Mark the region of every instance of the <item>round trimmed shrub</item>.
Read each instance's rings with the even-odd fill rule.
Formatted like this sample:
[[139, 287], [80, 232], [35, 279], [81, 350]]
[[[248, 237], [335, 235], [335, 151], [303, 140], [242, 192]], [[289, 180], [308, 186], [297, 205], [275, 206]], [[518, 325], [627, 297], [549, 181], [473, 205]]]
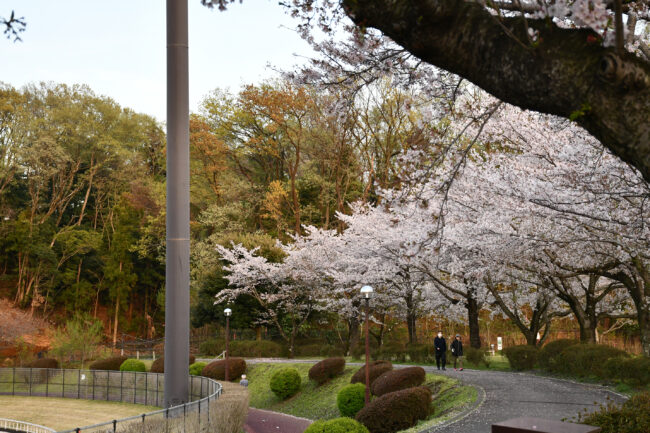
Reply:
[[370, 388], [372, 395], [379, 396], [397, 391], [421, 385], [425, 380], [426, 373], [422, 367], [415, 366], [413, 367], [401, 368], [384, 373], [373, 382]]
[[476, 366], [483, 364], [487, 367], [489, 367], [489, 362], [487, 358], [485, 350], [471, 347], [463, 347], [463, 352], [466, 360], [470, 363]]
[[100, 360], [97, 360], [90, 364], [89, 369], [92, 370], [102, 370], [119, 371], [121, 365], [129, 358], [125, 356], [116, 356]]
[[431, 391], [425, 387], [415, 387], [385, 394], [373, 400], [358, 412], [355, 419], [365, 425], [371, 433], [393, 433], [414, 426], [420, 420], [426, 419], [429, 415], [431, 407], [432, 395]]
[[357, 421], [350, 418], [337, 418], [327, 421], [320, 420], [313, 423], [303, 432], [305, 433], [369, 433], [368, 429], [363, 425]]
[[200, 376], [203, 369], [207, 364], [208, 363], [202, 362], [193, 362], [189, 367], [189, 374], [195, 376]]
[[[150, 367], [150, 372], [155, 373], [164, 373], [164, 356], [160, 356], [162, 357], [156, 359], [152, 364], [151, 369]], [[189, 363], [190, 365], [194, 363], [195, 363], [195, 358], [194, 356], [190, 354], [189, 357]]]
[[25, 365], [26, 368], [45, 368], [58, 369], [60, 364], [59, 365], [59, 361], [53, 358], [41, 358], [30, 362]]
[[644, 392], [633, 396], [620, 407], [616, 405], [612, 404], [605, 406], [601, 406], [600, 410], [585, 416], [579, 415], [578, 422], [594, 426], [601, 427], [601, 433], [633, 433], [650, 432], [650, 392]]
[[[216, 380], [225, 380], [225, 360], [217, 360], [219, 361], [214, 361], [206, 365], [201, 372], [201, 375]], [[229, 358], [228, 362], [229, 376], [229, 380], [234, 381], [239, 379], [241, 375], [245, 373], [246, 369], [246, 361], [242, 358]]]
[[605, 364], [606, 377], [617, 379], [630, 384], [638, 386], [644, 386], [650, 384], [650, 358], [641, 356], [637, 357], [627, 358], [622, 357], [609, 359]]
[[608, 360], [614, 358], [626, 358], [630, 356], [624, 351], [609, 346], [596, 344], [580, 344], [564, 348], [557, 359], [558, 361], [551, 371], [558, 373], [566, 374], [578, 377], [591, 377], [602, 378], [607, 377], [606, 365]]
[[340, 357], [335, 358], [328, 358], [319, 362], [310, 368], [309, 373], [309, 379], [316, 381], [320, 385], [337, 376], [343, 373], [345, 366], [345, 359]]
[[348, 384], [340, 390], [337, 395], [337, 406], [342, 416], [349, 417], [353, 417], [364, 407], [365, 401], [365, 385], [361, 383]]
[[146, 368], [145, 364], [141, 361], [136, 359], [126, 359], [128, 360], [124, 361], [120, 367], [120, 371], [141, 372], [145, 372]]
[[[372, 384], [378, 377], [387, 372], [393, 369], [391, 361], [381, 360], [369, 362], [369, 383], [372, 387]], [[350, 382], [353, 383], [361, 383], [365, 384], [365, 364], [353, 375]]]
[[537, 362], [539, 351], [537, 347], [529, 345], [520, 345], [518, 346], [512, 346], [504, 349], [503, 352], [513, 369], [521, 371], [524, 370], [529, 370], [533, 369]]
[[538, 355], [538, 363], [541, 368], [548, 370], [554, 370], [558, 360], [559, 356], [564, 349], [580, 344], [578, 340], [568, 339], [559, 339], [545, 344], [541, 349]]
[[301, 378], [298, 371], [293, 368], [282, 368], [273, 374], [270, 380], [270, 388], [273, 392], [275, 394], [283, 400], [294, 395], [299, 391], [301, 384]]

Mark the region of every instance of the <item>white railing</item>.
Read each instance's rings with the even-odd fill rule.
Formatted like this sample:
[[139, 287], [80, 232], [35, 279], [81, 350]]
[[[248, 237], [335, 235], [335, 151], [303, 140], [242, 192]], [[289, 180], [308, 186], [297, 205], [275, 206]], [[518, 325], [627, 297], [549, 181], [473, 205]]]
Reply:
[[55, 430], [47, 427], [35, 424], [22, 421], [14, 420], [10, 419], [0, 418], [0, 432], [7, 432], [11, 433], [15, 432], [36, 433], [54, 433]]

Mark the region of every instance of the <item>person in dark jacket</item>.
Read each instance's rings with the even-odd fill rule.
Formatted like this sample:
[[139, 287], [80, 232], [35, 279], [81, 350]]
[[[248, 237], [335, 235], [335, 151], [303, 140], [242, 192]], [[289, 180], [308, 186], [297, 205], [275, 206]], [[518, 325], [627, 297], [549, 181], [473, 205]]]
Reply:
[[437, 336], [434, 340], [435, 353], [436, 363], [439, 371], [442, 363], [442, 370], [446, 370], [445, 365], [446, 367], [446, 358], [447, 344], [445, 339], [443, 336], [442, 332], [438, 332]]
[[459, 363], [460, 371], [464, 370], [463, 369], [463, 348], [460, 334], [456, 334], [454, 341], [450, 345], [451, 350], [454, 361], [454, 370], [457, 370], [457, 362]]

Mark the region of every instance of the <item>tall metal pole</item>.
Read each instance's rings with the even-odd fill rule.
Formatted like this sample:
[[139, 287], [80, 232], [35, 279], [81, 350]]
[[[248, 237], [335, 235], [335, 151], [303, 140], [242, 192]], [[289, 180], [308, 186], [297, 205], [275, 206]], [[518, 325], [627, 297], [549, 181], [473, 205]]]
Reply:
[[189, 118], [188, 59], [188, 0], [166, 0], [167, 24], [167, 204], [166, 227], [166, 294], [165, 313], [164, 406], [167, 407], [187, 402], [189, 398], [188, 378], [189, 374], [189, 255], [190, 249], [189, 230]]
[[225, 349], [225, 381], [229, 381], [229, 316], [226, 316], [226, 328]]
[[365, 405], [367, 406], [370, 400], [370, 386], [369, 363], [369, 298], [365, 298], [366, 304], [366, 315], [365, 338], [365, 350], [366, 354], [365, 363], [365, 385], [366, 383], [365, 392]]

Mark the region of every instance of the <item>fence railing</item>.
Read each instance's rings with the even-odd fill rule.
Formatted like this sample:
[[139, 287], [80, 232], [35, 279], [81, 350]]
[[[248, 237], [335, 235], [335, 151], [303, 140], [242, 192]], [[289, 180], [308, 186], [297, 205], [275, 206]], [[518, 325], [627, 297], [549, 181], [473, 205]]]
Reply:
[[[141, 372], [23, 368], [0, 368], [0, 395], [33, 396], [112, 401], [155, 406], [162, 406], [164, 396], [164, 374]], [[213, 425], [214, 403], [222, 393], [221, 384], [209, 378], [198, 376], [190, 376], [188, 402], [183, 404], [127, 418], [110, 420], [90, 426], [73, 426], [64, 433], [99, 432], [136, 432], [140, 433], [155, 432], [173, 433], [204, 432], [212, 426], [212, 431], [218, 431], [217, 427]]]
[[55, 430], [47, 427], [35, 424], [22, 421], [2, 418], [0, 418], [0, 431], [5, 432], [12, 433], [16, 432], [33, 433], [55, 433]]

